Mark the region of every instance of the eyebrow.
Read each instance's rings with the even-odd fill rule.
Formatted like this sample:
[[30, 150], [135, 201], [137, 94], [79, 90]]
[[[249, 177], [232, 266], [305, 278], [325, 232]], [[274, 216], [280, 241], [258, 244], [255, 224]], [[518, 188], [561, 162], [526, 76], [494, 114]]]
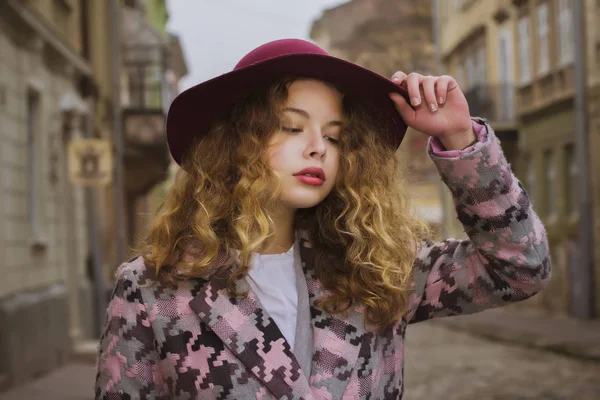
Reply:
[[[310, 118], [310, 114], [306, 111], [301, 109], [290, 107], [286, 107], [282, 109], [284, 112], [287, 111], [295, 113], [300, 115], [308, 119]], [[338, 126], [342, 126], [342, 122], [337, 120], [332, 120], [326, 125]]]

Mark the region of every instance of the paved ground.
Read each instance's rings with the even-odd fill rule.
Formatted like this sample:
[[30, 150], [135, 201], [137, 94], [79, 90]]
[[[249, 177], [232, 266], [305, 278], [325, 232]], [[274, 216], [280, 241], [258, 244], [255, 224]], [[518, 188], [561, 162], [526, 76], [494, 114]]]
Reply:
[[41, 378], [27, 385], [12, 390], [6, 393], [0, 394], [0, 400], [89, 400], [94, 398], [93, 388], [95, 376], [95, 366], [91, 364], [77, 363], [72, 363]]
[[469, 315], [436, 319], [434, 323], [441, 323], [454, 329], [473, 333], [479, 336], [512, 343], [520, 343], [529, 347], [534, 347], [549, 350], [578, 358], [593, 360], [600, 362], [600, 319], [587, 320], [547, 315], [537, 312], [523, 310], [515, 311], [509, 306]]
[[406, 386], [406, 396], [408, 400], [421, 399], [469, 400], [477, 399], [509, 400], [596, 400], [600, 399], [600, 362], [577, 359], [547, 351], [503, 342], [495, 342], [449, 328], [436, 321], [409, 326], [407, 333], [405, 382]]
[[[409, 326], [407, 334], [406, 357], [406, 398], [410, 400], [432, 399], [459, 400], [600, 400], [600, 362], [575, 358], [547, 351], [506, 342], [498, 342], [463, 332], [450, 327], [441, 320]], [[93, 398], [94, 366], [86, 363], [73, 363], [28, 385], [0, 395], [0, 400], [87, 400]]]

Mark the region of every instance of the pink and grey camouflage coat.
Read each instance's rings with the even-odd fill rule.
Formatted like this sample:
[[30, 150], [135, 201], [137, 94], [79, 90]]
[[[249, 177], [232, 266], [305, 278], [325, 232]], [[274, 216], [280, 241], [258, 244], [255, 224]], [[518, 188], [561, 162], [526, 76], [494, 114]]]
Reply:
[[414, 283], [406, 314], [383, 333], [377, 334], [365, 327], [363, 309], [355, 306], [346, 316], [332, 315], [315, 306], [315, 300], [327, 294], [315, 274], [314, 255], [308, 238], [298, 234], [296, 246], [307, 285], [310, 313], [306, 329], [312, 332], [312, 353], [307, 354], [309, 374], [300, 367], [299, 359], [251, 290], [246, 298], [232, 298], [227, 294], [223, 280], [216, 277], [186, 281], [176, 289], [169, 289], [153, 281], [154, 272], [145, 268], [142, 257], [124, 264], [118, 269], [116, 286], [108, 309], [105, 328], [100, 344], [96, 390], [96, 399], [399, 399], [403, 396], [404, 342], [406, 329], [409, 324], [436, 317], [471, 313], [527, 299], [543, 288], [550, 276], [551, 267], [545, 231], [521, 185], [512, 173], [491, 127], [478, 125], [477, 131], [480, 141], [470, 150], [451, 157], [438, 155], [432, 140], [429, 150], [442, 178], [453, 194], [458, 215], [469, 238], [424, 244], [414, 263]]

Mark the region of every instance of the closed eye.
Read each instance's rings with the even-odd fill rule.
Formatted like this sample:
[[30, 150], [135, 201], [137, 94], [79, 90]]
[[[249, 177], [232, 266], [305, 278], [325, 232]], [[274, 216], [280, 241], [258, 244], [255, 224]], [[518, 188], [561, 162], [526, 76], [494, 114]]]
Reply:
[[327, 136], [325, 136], [326, 139], [334, 144], [339, 144], [339, 140], [335, 138]]
[[286, 132], [294, 133], [298, 133], [302, 132], [302, 129], [287, 127], [282, 127], [281, 129]]

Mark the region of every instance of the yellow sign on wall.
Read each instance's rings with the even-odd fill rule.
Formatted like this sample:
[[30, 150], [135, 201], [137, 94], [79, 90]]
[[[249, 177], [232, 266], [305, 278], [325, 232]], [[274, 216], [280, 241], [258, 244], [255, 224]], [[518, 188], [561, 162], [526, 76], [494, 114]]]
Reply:
[[78, 185], [84, 185], [97, 186], [109, 184], [112, 180], [113, 168], [113, 160], [111, 142], [107, 140], [97, 139], [75, 139], [70, 142], [68, 148], [68, 163], [69, 179], [71, 183]]

